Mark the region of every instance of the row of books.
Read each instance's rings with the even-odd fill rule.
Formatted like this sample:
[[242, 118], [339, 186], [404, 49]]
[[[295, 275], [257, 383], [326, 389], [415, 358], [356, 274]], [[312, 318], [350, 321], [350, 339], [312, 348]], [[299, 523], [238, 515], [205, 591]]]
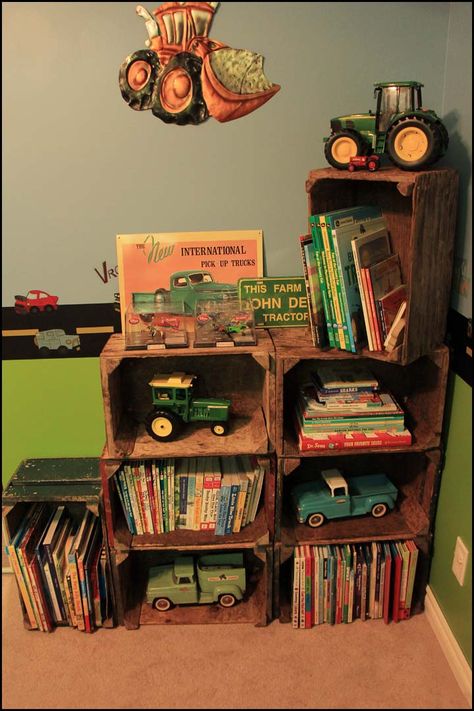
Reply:
[[301, 235], [300, 245], [309, 309], [309, 320], [314, 344], [320, 347], [329, 346], [355, 353], [366, 344], [371, 351], [392, 350], [402, 337], [407, 297], [407, 290], [402, 278], [399, 255], [392, 253], [386, 223], [380, 208], [372, 206], [359, 206], [310, 216], [311, 235]]
[[179, 529], [199, 531], [212, 531], [217, 535], [236, 533], [255, 520], [263, 487], [264, 469], [255, 457], [239, 455], [226, 457], [215, 456], [128, 461], [114, 474], [117, 489], [129, 530], [134, 535], [167, 533]]
[[413, 595], [413, 591], [419, 551], [413, 540], [403, 541], [371, 542], [358, 544], [300, 545], [295, 548], [293, 564], [292, 625], [296, 628], [308, 628], [325, 623], [333, 624], [350, 623], [357, 619], [383, 619], [385, 623], [396, 622], [410, 617]]
[[383, 389], [379, 381], [365, 364], [357, 362], [348, 364], [344, 363], [321, 363], [310, 375], [310, 380], [301, 384], [298, 389], [294, 410], [294, 419], [300, 450], [387, 446], [410, 445], [412, 440], [411, 434], [405, 425], [405, 413], [391, 393]]
[[53, 506], [48, 503], [36, 503], [31, 506], [15, 534], [6, 547], [31, 628], [49, 632], [59, 625], [68, 625], [89, 633], [103, 625], [104, 621], [113, 615], [105, 547], [103, 541], [100, 519], [87, 509], [77, 524], [65, 505]]

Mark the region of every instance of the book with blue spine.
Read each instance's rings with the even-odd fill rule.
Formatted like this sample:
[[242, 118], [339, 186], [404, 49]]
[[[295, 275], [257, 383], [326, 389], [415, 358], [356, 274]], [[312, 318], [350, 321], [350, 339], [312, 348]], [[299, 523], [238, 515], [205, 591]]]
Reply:
[[186, 513], [186, 528], [192, 530], [194, 526], [194, 516], [195, 498], [196, 482], [197, 460], [196, 456], [189, 459], [189, 464], [187, 478], [187, 490]]
[[232, 533], [233, 531], [234, 522], [237, 510], [237, 504], [240, 488], [240, 482], [238, 474], [231, 474], [231, 486], [229, 498], [229, 504], [226, 518], [225, 529], [225, 535]]
[[117, 488], [124, 512], [129, 530], [133, 535], [137, 534], [137, 529], [135, 523], [129, 492], [124, 473], [121, 468], [117, 473], [115, 479]]
[[227, 516], [230, 501], [231, 485], [231, 474], [224, 474], [222, 475], [217, 512], [217, 518], [215, 531], [215, 535], [225, 535]]

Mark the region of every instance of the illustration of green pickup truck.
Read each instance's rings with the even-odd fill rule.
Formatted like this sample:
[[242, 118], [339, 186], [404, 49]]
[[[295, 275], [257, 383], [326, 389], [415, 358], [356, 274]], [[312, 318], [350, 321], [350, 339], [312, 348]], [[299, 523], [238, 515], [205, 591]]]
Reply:
[[203, 555], [195, 559], [191, 556], [184, 556], [176, 558], [171, 564], [152, 567], [149, 571], [148, 583], [146, 593], [146, 602], [152, 605], [157, 611], [164, 612], [170, 609], [175, 605], [188, 604], [207, 604], [217, 602], [221, 607], [230, 608], [243, 598], [246, 587], [246, 573], [242, 553], [219, 553]]
[[177, 308], [185, 313], [194, 313], [197, 300], [201, 299], [216, 300], [231, 298], [236, 298], [237, 288], [235, 284], [229, 284], [215, 282], [210, 272], [201, 270], [185, 270], [170, 274], [169, 290], [160, 287], [153, 292], [133, 292], [132, 297], [133, 306], [150, 304], [170, 303], [172, 307]]
[[398, 493], [397, 489], [384, 474], [377, 474], [352, 477], [348, 483], [338, 469], [330, 469], [321, 472], [321, 477], [314, 481], [306, 482], [297, 485], [292, 489], [291, 498], [298, 523], [305, 523], [314, 528], [321, 526], [326, 519], [330, 519], [362, 515], [370, 513], [375, 518], [381, 517], [394, 508]]

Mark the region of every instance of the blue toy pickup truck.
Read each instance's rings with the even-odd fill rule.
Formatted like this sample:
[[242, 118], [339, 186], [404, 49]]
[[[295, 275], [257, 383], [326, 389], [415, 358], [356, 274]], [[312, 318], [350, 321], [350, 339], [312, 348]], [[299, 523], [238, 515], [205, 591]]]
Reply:
[[394, 508], [398, 493], [397, 489], [384, 474], [378, 474], [353, 477], [347, 482], [338, 469], [330, 469], [321, 472], [321, 477], [316, 480], [299, 484], [294, 487], [291, 493], [291, 498], [298, 523], [305, 523], [314, 528], [321, 526], [326, 519], [340, 518], [361, 515], [370, 513], [374, 518], [380, 518]]

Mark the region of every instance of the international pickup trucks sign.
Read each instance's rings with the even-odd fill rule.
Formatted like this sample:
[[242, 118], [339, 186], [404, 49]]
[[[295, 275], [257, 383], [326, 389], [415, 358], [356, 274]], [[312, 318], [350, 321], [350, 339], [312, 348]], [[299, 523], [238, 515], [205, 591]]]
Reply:
[[289, 327], [304, 326], [308, 324], [308, 307], [304, 277], [265, 277], [263, 278], [244, 278], [239, 280], [239, 298], [250, 300], [254, 309], [255, 327]]

